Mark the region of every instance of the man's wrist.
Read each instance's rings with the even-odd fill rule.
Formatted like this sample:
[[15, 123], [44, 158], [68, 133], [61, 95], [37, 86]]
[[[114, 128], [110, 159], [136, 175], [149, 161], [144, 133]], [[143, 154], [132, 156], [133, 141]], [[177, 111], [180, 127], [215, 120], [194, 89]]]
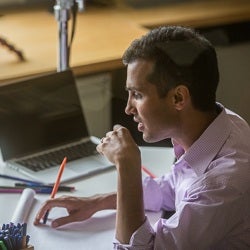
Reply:
[[104, 210], [109, 209], [116, 209], [116, 204], [117, 196], [115, 192], [111, 193], [105, 194], [97, 194], [93, 196], [92, 195], [93, 204], [95, 205], [96, 209], [96, 211]]

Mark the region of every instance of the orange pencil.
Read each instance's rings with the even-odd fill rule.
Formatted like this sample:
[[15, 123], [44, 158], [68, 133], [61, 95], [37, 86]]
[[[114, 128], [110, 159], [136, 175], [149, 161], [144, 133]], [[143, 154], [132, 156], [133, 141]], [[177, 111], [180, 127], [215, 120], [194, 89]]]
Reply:
[[[66, 164], [67, 158], [68, 157], [64, 157], [64, 158], [60, 166], [57, 177], [52, 190], [50, 197], [51, 198], [53, 199], [55, 196], [58, 190], [60, 184], [60, 180]], [[46, 224], [49, 213], [49, 210], [47, 210], [44, 216], [43, 220], [43, 224]]]

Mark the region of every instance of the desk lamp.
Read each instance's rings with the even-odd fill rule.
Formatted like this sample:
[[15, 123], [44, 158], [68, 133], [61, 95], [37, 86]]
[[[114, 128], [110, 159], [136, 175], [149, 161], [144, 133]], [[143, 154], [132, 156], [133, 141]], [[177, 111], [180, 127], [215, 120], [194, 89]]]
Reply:
[[[54, 6], [54, 11], [55, 17], [58, 22], [59, 36], [58, 62], [57, 71], [63, 71], [68, 69], [69, 67], [69, 59], [70, 49], [73, 39], [75, 27], [76, 14], [77, 10], [82, 11], [84, 10], [84, 0], [56, 0], [56, 4]], [[73, 16], [71, 40], [69, 44], [68, 43], [68, 21], [70, 18], [70, 14], [72, 12]]]

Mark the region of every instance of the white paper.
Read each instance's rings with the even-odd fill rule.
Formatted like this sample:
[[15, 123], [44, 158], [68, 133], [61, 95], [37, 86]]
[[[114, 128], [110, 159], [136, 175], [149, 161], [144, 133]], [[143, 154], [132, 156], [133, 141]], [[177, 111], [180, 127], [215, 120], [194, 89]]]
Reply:
[[13, 214], [11, 221], [12, 222], [16, 224], [19, 223], [23, 223], [27, 222], [28, 215], [31, 208], [34, 200], [35, 192], [34, 190], [29, 188], [25, 188], [22, 193], [17, 205]]

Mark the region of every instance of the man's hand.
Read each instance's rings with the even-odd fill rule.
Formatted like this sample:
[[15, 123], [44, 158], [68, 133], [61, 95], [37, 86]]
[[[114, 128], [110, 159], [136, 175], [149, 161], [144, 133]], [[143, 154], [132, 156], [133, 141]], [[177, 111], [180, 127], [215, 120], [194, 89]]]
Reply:
[[56, 219], [52, 222], [51, 226], [55, 228], [72, 222], [82, 221], [87, 219], [91, 217], [95, 212], [106, 209], [116, 209], [116, 193], [109, 194], [97, 195], [88, 198], [84, 197], [63, 196], [58, 198], [52, 199], [47, 200], [42, 206], [38, 212], [36, 216], [34, 221], [34, 225], [39, 225], [41, 220], [45, 214], [47, 210], [57, 207], [61, 207], [66, 208], [68, 212], [68, 216], [63, 217]]
[[120, 125], [115, 125], [113, 129], [113, 131], [108, 132], [105, 137], [101, 139], [101, 143], [97, 146], [97, 151], [107, 157], [110, 162], [114, 163], [117, 168], [121, 163], [125, 162], [127, 166], [136, 166], [140, 168], [141, 166], [141, 158], [140, 151], [137, 145], [131, 135], [128, 129]]

